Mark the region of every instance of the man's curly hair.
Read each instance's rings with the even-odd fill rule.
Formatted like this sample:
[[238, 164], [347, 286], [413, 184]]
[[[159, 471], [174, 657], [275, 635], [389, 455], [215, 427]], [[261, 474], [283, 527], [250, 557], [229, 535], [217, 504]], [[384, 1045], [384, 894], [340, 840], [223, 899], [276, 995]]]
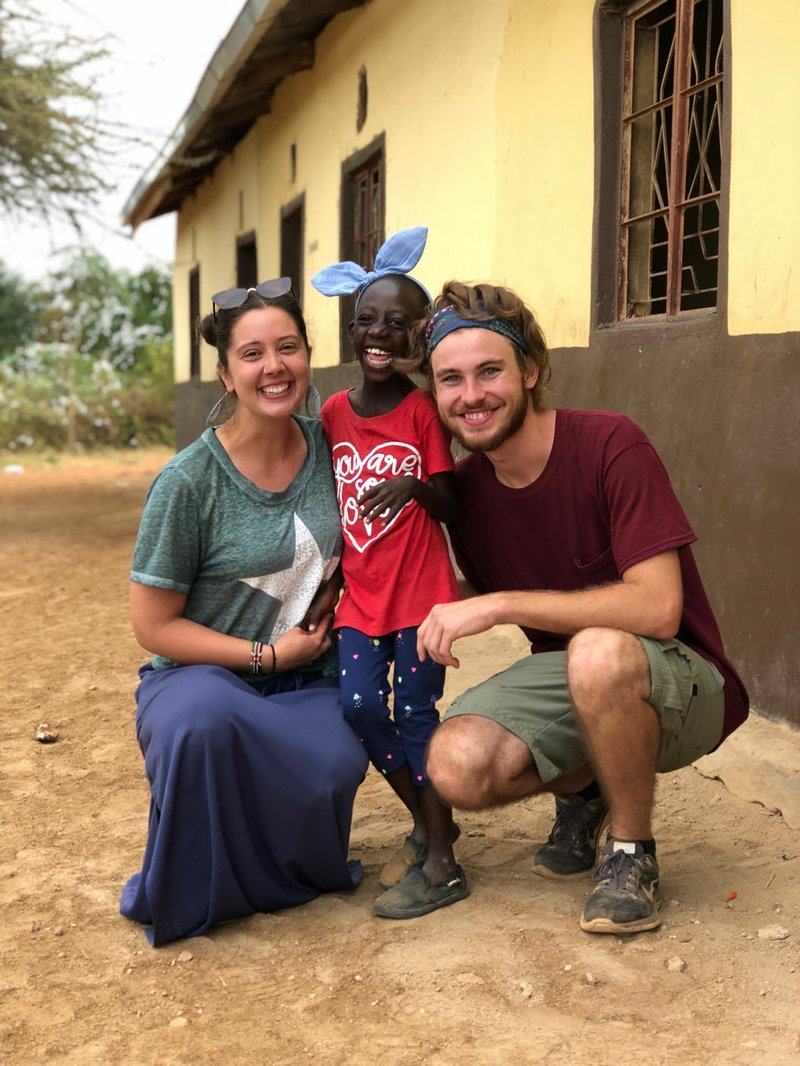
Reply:
[[525, 350], [513, 344], [518, 364], [523, 371], [528, 371], [532, 362], [539, 368], [536, 384], [530, 391], [534, 410], [538, 412], [547, 409], [546, 394], [551, 375], [549, 352], [543, 332], [534, 315], [521, 299], [510, 289], [485, 283], [470, 285], [456, 281], [448, 281], [421, 320], [413, 325], [410, 332], [409, 356], [407, 360], [396, 360], [396, 368], [406, 373], [418, 373], [423, 375], [429, 390], [433, 385], [427, 346], [426, 330], [433, 316], [443, 308], [452, 307], [459, 317], [470, 321], [483, 322], [493, 319], [507, 320], [524, 340]]

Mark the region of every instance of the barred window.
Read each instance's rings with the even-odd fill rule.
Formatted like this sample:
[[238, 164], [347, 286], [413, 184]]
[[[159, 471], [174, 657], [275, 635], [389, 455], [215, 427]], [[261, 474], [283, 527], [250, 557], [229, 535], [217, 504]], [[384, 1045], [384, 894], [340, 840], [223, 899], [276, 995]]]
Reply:
[[652, 0], [629, 7], [625, 21], [625, 52], [623, 98], [622, 173], [618, 306], [618, 319], [675, 314], [717, 306], [722, 162], [723, 28], [723, 0]]
[[[341, 247], [342, 259], [355, 261], [366, 269], [372, 269], [377, 252], [384, 241], [385, 185], [385, 147], [383, 134], [371, 144], [346, 161], [343, 167], [342, 184]], [[354, 311], [354, 297], [346, 297], [341, 300], [340, 324], [341, 360], [345, 362], [354, 360], [346, 329], [347, 323], [352, 319]]]

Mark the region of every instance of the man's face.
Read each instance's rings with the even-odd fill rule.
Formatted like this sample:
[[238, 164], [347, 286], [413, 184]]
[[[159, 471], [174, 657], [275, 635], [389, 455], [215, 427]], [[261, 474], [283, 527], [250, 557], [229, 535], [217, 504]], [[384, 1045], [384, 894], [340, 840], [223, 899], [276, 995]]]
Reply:
[[529, 373], [521, 370], [512, 344], [507, 338], [488, 329], [468, 328], [452, 332], [437, 345], [431, 357], [431, 369], [435, 396], [441, 421], [467, 450], [478, 452], [491, 452], [498, 449], [521, 428], [527, 417], [533, 413], [529, 390], [536, 382], [539, 369], [533, 364]]

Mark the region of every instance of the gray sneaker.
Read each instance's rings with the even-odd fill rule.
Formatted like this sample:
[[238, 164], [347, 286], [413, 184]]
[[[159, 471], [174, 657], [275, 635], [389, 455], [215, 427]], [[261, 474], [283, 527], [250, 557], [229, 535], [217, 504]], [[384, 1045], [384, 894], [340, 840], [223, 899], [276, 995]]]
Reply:
[[591, 878], [597, 885], [586, 902], [579, 926], [587, 932], [624, 934], [654, 929], [660, 925], [658, 887], [659, 869], [655, 857], [647, 854], [637, 842], [632, 853], [628, 852], [617, 841], [609, 840], [603, 850], [600, 862]]
[[556, 818], [547, 842], [539, 848], [534, 857], [534, 873], [544, 877], [555, 879], [573, 878], [588, 875], [597, 863], [603, 835], [609, 824], [609, 811], [602, 796], [585, 802], [579, 795], [562, 796], [556, 796]]

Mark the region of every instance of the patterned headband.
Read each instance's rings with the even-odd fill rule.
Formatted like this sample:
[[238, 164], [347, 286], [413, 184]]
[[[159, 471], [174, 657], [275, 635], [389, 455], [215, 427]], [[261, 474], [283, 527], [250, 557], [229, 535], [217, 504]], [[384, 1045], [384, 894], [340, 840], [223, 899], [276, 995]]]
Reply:
[[410, 276], [409, 272], [418, 262], [425, 247], [428, 231], [426, 227], [413, 227], [401, 231], [386, 240], [377, 253], [373, 271], [368, 271], [350, 260], [338, 263], [321, 270], [312, 277], [311, 283], [320, 292], [327, 296], [338, 296], [356, 293], [358, 297], [364, 289], [381, 277], [404, 275], [421, 289], [429, 304], [431, 300], [430, 292], [416, 279]]
[[[449, 334], [457, 330], [467, 328], [480, 328], [490, 330], [503, 336], [510, 341], [523, 353], [527, 353], [527, 345], [521, 332], [509, 320], [493, 317], [483, 320], [466, 319], [459, 316], [452, 305], [447, 305], [436, 312], [429, 321], [425, 330], [426, 357], [429, 359], [437, 345]], [[486, 311], [483, 306], [479, 305], [479, 310]]]

